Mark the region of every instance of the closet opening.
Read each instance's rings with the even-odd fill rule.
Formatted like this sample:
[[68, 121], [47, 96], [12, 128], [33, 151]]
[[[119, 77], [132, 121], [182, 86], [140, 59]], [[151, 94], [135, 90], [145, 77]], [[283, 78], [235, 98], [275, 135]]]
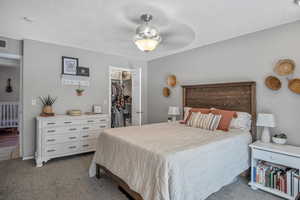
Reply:
[[134, 125], [141, 125], [141, 90], [141, 69], [130, 69], [122, 68], [110, 67], [110, 95], [109, 106], [110, 116], [111, 128], [126, 127]]
[[6, 160], [15, 159], [20, 157], [22, 152], [21, 147], [22, 143], [20, 135], [21, 129], [20, 124], [21, 126], [21, 96], [21, 62], [20, 58], [15, 55], [5, 54], [0, 54], [0, 84], [1, 88], [0, 93], [0, 160]]
[[112, 128], [121, 127], [131, 126], [132, 124], [132, 76], [130, 71], [129, 71], [116, 70], [111, 73], [111, 126]]

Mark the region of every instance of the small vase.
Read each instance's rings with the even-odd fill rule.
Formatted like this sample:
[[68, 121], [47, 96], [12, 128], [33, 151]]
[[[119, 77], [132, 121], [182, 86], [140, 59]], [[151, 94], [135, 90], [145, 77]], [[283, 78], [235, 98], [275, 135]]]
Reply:
[[54, 112], [53, 111], [52, 106], [44, 106], [43, 109], [43, 113], [49, 114]]

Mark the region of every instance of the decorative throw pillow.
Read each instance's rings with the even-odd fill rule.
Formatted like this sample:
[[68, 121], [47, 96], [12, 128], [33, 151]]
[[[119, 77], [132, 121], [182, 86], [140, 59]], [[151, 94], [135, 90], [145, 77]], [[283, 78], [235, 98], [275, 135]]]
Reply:
[[230, 126], [230, 124], [232, 120], [232, 119], [237, 117], [237, 113], [235, 111], [223, 110], [217, 109], [213, 109], [212, 108], [211, 113], [217, 115], [221, 115], [222, 117], [219, 124], [217, 128], [219, 130], [228, 131]]
[[203, 114], [209, 114], [211, 110], [210, 109], [202, 108], [191, 108], [189, 111], [189, 113], [185, 121], [184, 122], [186, 125], [187, 121], [189, 121], [190, 118], [192, 113], [195, 112], [195, 113], [200, 112]]
[[215, 131], [217, 128], [221, 119], [221, 115], [215, 115], [211, 113], [207, 114], [203, 114], [200, 112], [193, 112], [188, 122], [187, 121], [187, 125], [192, 127], [205, 129], [208, 130]]
[[193, 108], [191, 107], [184, 107], [184, 119], [182, 120], [186, 121], [189, 115], [189, 111]]

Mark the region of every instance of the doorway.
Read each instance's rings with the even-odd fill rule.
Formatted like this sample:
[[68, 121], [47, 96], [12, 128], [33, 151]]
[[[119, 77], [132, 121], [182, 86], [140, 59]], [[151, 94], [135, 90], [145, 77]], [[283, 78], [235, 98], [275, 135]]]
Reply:
[[109, 112], [111, 128], [125, 127], [135, 125], [141, 125], [142, 120], [141, 103], [141, 69], [130, 69], [114, 67], [110, 67], [109, 72], [109, 88], [110, 92], [109, 99]]
[[21, 73], [21, 57], [17, 55], [7, 54], [0, 54], [0, 160], [6, 160], [15, 159], [21, 157], [22, 150], [21, 131], [21, 94], [22, 88]]

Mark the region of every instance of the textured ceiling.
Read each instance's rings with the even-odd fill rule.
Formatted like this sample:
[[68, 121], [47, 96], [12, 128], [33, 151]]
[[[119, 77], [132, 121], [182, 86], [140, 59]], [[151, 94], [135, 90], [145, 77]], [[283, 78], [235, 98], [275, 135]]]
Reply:
[[[20, 39], [25, 38], [65, 45], [132, 58], [142, 60], [150, 60], [235, 37], [295, 21], [300, 19], [300, 7], [295, 5], [292, 0], [191, 0], [187, 1], [179, 0], [109, 0], [0, 0], [0, 35]], [[153, 24], [163, 32], [167, 32], [161, 45], [157, 50], [149, 53], [140, 52], [133, 43], [132, 39], [139, 16], [144, 13], [150, 13], [154, 15]], [[28, 22], [22, 18], [27, 17], [33, 21]], [[183, 46], [176, 43], [186, 43], [190, 45]]]

